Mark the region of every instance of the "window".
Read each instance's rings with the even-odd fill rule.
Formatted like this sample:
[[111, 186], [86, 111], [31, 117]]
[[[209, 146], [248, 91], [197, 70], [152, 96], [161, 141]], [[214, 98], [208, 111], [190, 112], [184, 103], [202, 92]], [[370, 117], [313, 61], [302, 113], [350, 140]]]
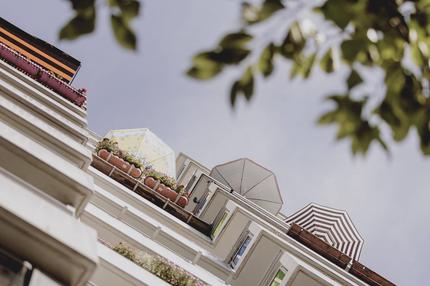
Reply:
[[212, 231], [212, 238], [214, 238], [218, 236], [218, 235], [221, 231], [225, 221], [227, 218], [229, 212], [226, 209], [223, 214], [222, 216], [214, 226], [213, 230]]
[[251, 241], [253, 236], [253, 234], [248, 232], [238, 247], [236, 251], [230, 261], [230, 265], [233, 269], [237, 266], [245, 252]]
[[276, 273], [275, 277], [272, 280], [270, 286], [280, 286], [282, 282], [286, 275], [287, 271], [284, 267], [281, 267]]
[[196, 175], [194, 174], [189, 181], [186, 186], [185, 189], [187, 193], [190, 193], [190, 190], [196, 179]]

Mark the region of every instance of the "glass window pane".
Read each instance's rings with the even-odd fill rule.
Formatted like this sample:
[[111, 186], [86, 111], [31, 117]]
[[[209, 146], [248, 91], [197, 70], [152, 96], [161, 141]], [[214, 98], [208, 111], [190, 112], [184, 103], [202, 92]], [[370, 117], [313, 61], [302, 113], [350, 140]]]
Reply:
[[250, 233], [248, 233], [245, 238], [239, 246], [231, 260], [230, 265], [233, 268], [238, 264], [240, 260], [247, 248], [252, 239], [253, 235]]
[[228, 213], [229, 212], [224, 212], [223, 216], [222, 217], [216, 225], [212, 232], [212, 236], [215, 237], [221, 232], [223, 224], [227, 217]]
[[284, 278], [286, 274], [285, 273], [282, 269], [279, 269], [276, 275], [276, 279], [277, 278], [281, 280]]
[[271, 283], [270, 286], [277, 286], [281, 285], [282, 282], [286, 275], [287, 271], [288, 270], [283, 267], [276, 272], [276, 274]]

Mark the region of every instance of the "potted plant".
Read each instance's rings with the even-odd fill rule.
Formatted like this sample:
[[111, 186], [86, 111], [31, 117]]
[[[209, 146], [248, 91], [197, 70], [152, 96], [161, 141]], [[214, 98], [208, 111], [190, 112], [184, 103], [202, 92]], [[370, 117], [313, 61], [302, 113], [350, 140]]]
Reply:
[[[165, 197], [176, 203], [182, 207], [186, 206], [188, 202], [188, 198], [185, 194], [185, 189], [182, 185], [178, 187], [175, 179], [167, 175], [157, 171], [151, 168], [146, 168], [143, 173], [145, 177], [144, 184], [153, 190], [157, 186], [155, 191]], [[157, 182], [159, 182], [158, 187]]]
[[187, 194], [183, 185], [181, 185], [177, 187], [175, 191], [177, 192], [177, 196], [178, 196], [176, 200], [176, 204], [177, 204], [182, 207], [185, 207], [188, 203], [188, 198]]
[[119, 169], [135, 178], [139, 178], [142, 173], [141, 169], [143, 165], [140, 161], [130, 154], [122, 151], [119, 149], [116, 141], [107, 138], [103, 138], [97, 145], [95, 150], [98, 156], [103, 159], [110, 163]]
[[153, 169], [148, 167], [144, 169], [143, 174], [145, 176], [144, 183], [147, 186], [151, 189], [154, 189], [157, 184], [157, 181], [159, 181], [160, 177], [159, 173]]

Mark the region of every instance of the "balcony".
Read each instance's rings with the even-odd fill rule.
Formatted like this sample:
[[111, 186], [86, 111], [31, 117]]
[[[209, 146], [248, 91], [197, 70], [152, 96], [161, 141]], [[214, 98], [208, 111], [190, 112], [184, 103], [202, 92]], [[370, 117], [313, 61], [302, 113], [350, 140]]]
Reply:
[[372, 286], [394, 286], [394, 284], [357, 261], [348, 256], [311, 233], [302, 228], [298, 224], [293, 224], [287, 233], [287, 235], [291, 237], [305, 246], [311, 249], [320, 255], [333, 263], [339, 267], [347, 271], [354, 276]]
[[145, 177], [136, 178], [120, 169], [95, 154], [93, 156], [92, 166], [99, 171], [126, 187], [147, 200], [151, 202], [151, 203], [167, 212], [189, 225], [203, 234], [209, 237], [212, 230], [212, 226], [196, 217], [190, 212], [186, 210], [173, 201], [166, 197], [155, 191], [155, 185], [153, 189], [144, 184]]
[[46, 148], [19, 131], [8, 125], [0, 121], [0, 132], [1, 136], [0, 145], [0, 156], [2, 159], [0, 163], [0, 167], [19, 178], [25, 181], [44, 193], [52, 197], [65, 206], [68, 205], [74, 207], [76, 216], [79, 216], [93, 193], [93, 181], [90, 175], [84, 172], [78, 167], [68, 162], [62, 157]]
[[7, 251], [25, 261], [31, 261], [32, 265], [56, 280], [67, 285], [76, 286], [84, 285], [95, 269], [98, 261], [96, 250], [97, 235], [95, 231], [74, 218], [70, 210], [59, 202], [13, 175], [0, 168], [0, 184], [2, 188], [0, 195], [0, 245]]
[[57, 93], [57, 94], [81, 108], [86, 109], [86, 98], [85, 91], [76, 89], [72, 87], [72, 86], [53, 75], [52, 73], [31, 61], [25, 57], [9, 47], [2, 43], [0, 43], [0, 59], [6, 62], [20, 71], [38, 82]]

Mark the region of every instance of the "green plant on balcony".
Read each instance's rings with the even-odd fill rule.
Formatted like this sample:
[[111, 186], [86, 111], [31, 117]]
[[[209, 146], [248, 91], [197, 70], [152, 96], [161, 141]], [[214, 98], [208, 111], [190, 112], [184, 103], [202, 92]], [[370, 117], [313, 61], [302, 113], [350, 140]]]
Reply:
[[134, 262], [136, 262], [138, 259], [137, 255], [134, 252], [131, 248], [125, 245], [121, 242], [112, 249], [121, 255]]
[[177, 189], [176, 188], [176, 180], [173, 178], [152, 168], [145, 168], [145, 170], [143, 170], [143, 175], [146, 177], [151, 177], [155, 179], [155, 180], [159, 180], [161, 183], [170, 188], [173, 190]]
[[177, 286], [203, 286], [207, 285], [202, 281], [195, 277], [173, 263], [161, 257], [145, 253], [137, 255], [131, 248], [120, 242], [118, 245], [113, 248], [113, 250], [128, 259], [162, 279], [172, 285]]
[[107, 138], [103, 138], [102, 140], [97, 143], [95, 150], [96, 153], [101, 150], [104, 149], [116, 155], [119, 151], [118, 143], [115, 141], [111, 139]]
[[137, 168], [144, 169], [146, 164], [145, 165], [145, 160], [142, 158], [138, 158], [132, 154], [126, 152], [119, 149], [118, 144], [115, 140], [107, 138], [103, 138], [102, 140], [97, 143], [95, 151], [97, 154], [100, 150], [104, 149], [121, 158], [125, 161], [133, 165]]
[[122, 159], [127, 162], [134, 165], [137, 168], [143, 169], [145, 167], [143, 161], [142, 163], [142, 159], [139, 159], [132, 155], [132, 154], [125, 152], [119, 151], [122, 152]]
[[183, 185], [179, 185], [175, 190], [179, 195], [185, 195], [186, 193], [185, 187]]

